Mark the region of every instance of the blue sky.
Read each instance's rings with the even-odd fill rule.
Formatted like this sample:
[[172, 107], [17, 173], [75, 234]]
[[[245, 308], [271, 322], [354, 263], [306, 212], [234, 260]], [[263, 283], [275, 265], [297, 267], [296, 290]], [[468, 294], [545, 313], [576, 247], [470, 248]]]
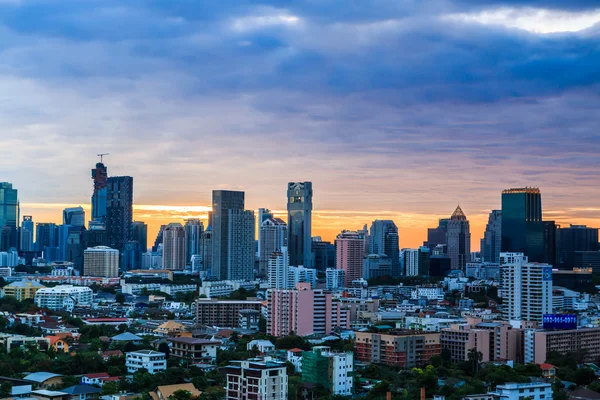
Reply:
[[[212, 188], [245, 189], [248, 207], [284, 209], [287, 180], [313, 180], [315, 191], [316, 223], [328, 238], [341, 228], [356, 228], [376, 217], [393, 217], [404, 233], [404, 243], [411, 246], [423, 240], [424, 228], [439, 216], [450, 215], [458, 202], [480, 231], [490, 209], [498, 207], [503, 187], [540, 186], [547, 218], [600, 225], [598, 214], [600, 147], [600, 6], [597, 1], [496, 1], [492, 0], [372, 1], [325, 0], [313, 1], [76, 1], [0, 0], [0, 146], [5, 149], [0, 165], [1, 180], [11, 181], [20, 191], [21, 201], [37, 220], [54, 218], [34, 204], [86, 204], [92, 191], [89, 172], [99, 152], [108, 152], [109, 173], [135, 176], [136, 203], [143, 205], [209, 205]], [[139, 214], [152, 220], [161, 216]]]

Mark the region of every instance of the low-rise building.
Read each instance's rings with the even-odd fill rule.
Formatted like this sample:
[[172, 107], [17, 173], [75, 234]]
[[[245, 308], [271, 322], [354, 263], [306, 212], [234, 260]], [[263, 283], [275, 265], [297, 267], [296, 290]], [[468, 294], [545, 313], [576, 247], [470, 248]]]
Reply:
[[267, 354], [272, 352], [275, 351], [275, 347], [270, 341], [266, 340], [253, 340], [247, 343], [247, 351], [254, 350], [255, 347], [262, 355]]
[[217, 348], [221, 343], [217, 341], [214, 341], [189, 337], [176, 337], [167, 339], [171, 345], [171, 349], [170, 353], [171, 357], [179, 358], [193, 363], [202, 362], [213, 362], [216, 358]]
[[50, 345], [50, 340], [44, 337], [30, 337], [22, 335], [4, 333], [0, 333], [0, 346], [5, 348], [7, 353], [10, 353], [12, 349], [19, 348], [25, 348], [26, 346], [33, 345], [37, 346], [40, 350], [47, 350]]
[[2, 290], [3, 296], [10, 296], [15, 297], [18, 301], [22, 301], [28, 299], [33, 299], [38, 290], [45, 288], [46, 287], [42, 285], [28, 280], [24, 280], [20, 281], [17, 281], [5, 286]]
[[352, 395], [353, 389], [353, 352], [337, 353], [331, 352], [330, 348], [325, 346], [318, 346], [309, 351], [302, 352], [302, 381], [314, 384], [320, 384], [329, 389], [332, 394], [346, 396]]
[[39, 289], [35, 294], [34, 301], [38, 307], [56, 310], [61, 309], [68, 309], [74, 306], [89, 306], [92, 304], [93, 296], [93, 292], [91, 288], [82, 286], [60, 285], [55, 287]]
[[192, 383], [182, 383], [184, 384], [179, 384], [158, 386], [153, 392], [148, 393], [153, 400], [169, 400], [174, 393], [180, 390], [182, 390], [190, 393], [193, 398], [199, 397], [202, 393], [196, 389]]
[[226, 399], [231, 400], [260, 399], [287, 399], [288, 393], [288, 378], [286, 370], [286, 364], [282, 362], [273, 361], [269, 358], [264, 359], [251, 359], [243, 361], [233, 361], [231, 365], [220, 369], [226, 376]]
[[428, 364], [432, 356], [441, 355], [440, 338], [440, 333], [413, 331], [403, 331], [393, 330], [387, 333], [355, 332], [355, 355], [357, 360], [366, 363], [373, 363], [408, 368], [426, 365]]
[[141, 369], [146, 369], [149, 373], [153, 374], [160, 371], [166, 370], [167, 366], [166, 361], [166, 356], [164, 353], [151, 350], [140, 350], [126, 353], [126, 366], [129, 373], [134, 373]]
[[224, 327], [235, 328], [239, 327], [239, 313], [243, 310], [253, 310], [260, 311], [262, 306], [262, 302], [258, 300], [227, 300], [205, 299], [197, 299], [194, 303], [193, 308], [195, 311], [195, 322], [200, 325]]
[[231, 280], [223, 280], [221, 281], [203, 281], [201, 286], [199, 289], [199, 296], [203, 295], [209, 298], [213, 298], [224, 297], [228, 296], [233, 292], [242, 288], [248, 290], [255, 290], [258, 283], [257, 281]]
[[154, 328], [154, 333], [164, 336], [178, 336], [182, 333], [186, 331], [186, 327], [184, 325], [174, 321], [170, 320], [165, 322], [161, 324], [155, 329]]
[[543, 330], [535, 331], [534, 336], [534, 362], [538, 364], [546, 362], [549, 353], [554, 352], [561, 354], [565, 354], [579, 352], [582, 354], [584, 362], [594, 362], [600, 358], [600, 328], [580, 328], [582, 329], [560, 330]]
[[33, 383], [34, 386], [39, 389], [46, 389], [53, 386], [61, 385], [63, 381], [64, 376], [63, 375], [47, 372], [34, 372], [36, 373], [27, 374], [23, 379], [26, 381]]
[[449, 352], [453, 362], [457, 363], [466, 361], [470, 350], [475, 349], [482, 353], [482, 362], [490, 361], [490, 331], [485, 329], [475, 329], [467, 324], [455, 324], [449, 328], [440, 330], [440, 340], [441, 348]]
[[547, 400], [552, 399], [553, 393], [552, 387], [550, 383], [505, 383], [507, 384], [497, 386], [495, 391], [488, 393], [500, 400], [521, 400], [525, 399], [536, 400]]

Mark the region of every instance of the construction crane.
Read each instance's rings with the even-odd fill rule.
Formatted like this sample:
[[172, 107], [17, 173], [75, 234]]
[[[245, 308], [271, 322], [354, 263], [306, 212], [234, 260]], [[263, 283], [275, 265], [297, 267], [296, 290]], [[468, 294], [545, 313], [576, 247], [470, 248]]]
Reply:
[[103, 160], [103, 156], [108, 155], [111, 153], [100, 153], [96, 155], [98, 156], [102, 159], [100, 161], [102, 164]]

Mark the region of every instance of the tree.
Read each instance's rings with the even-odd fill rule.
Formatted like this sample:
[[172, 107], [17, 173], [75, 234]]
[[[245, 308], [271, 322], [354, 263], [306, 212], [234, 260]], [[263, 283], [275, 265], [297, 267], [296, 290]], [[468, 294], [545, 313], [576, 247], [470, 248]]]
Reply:
[[167, 342], [161, 342], [158, 347], [158, 351], [164, 353], [165, 353], [167, 359], [169, 358], [170, 354], [170, 348]]
[[192, 393], [186, 390], [178, 389], [180, 390], [177, 390], [167, 398], [170, 400], [190, 400], [192, 397]]
[[115, 297], [115, 301], [121, 305], [125, 303], [125, 296], [121, 293], [117, 293]]
[[120, 385], [118, 381], [111, 381], [103, 384], [102, 389], [102, 390], [103, 395], [109, 395], [119, 393], [120, 387]]
[[9, 382], [2, 382], [4, 383], [0, 384], [0, 398], [7, 398], [11, 396], [12, 386]]
[[226, 394], [224, 389], [220, 387], [208, 387], [202, 394], [200, 397], [200, 400], [221, 400], [225, 399]]
[[472, 370], [473, 374], [477, 373], [479, 369], [479, 364], [482, 362], [483, 358], [483, 354], [475, 348], [471, 348], [470, 350], [469, 348], [467, 355], [467, 359], [468, 363], [472, 366]]

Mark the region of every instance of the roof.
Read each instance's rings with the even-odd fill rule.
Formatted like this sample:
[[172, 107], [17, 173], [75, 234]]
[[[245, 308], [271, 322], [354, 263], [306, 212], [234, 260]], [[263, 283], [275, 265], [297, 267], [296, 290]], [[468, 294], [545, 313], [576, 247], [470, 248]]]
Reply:
[[459, 205], [458, 205], [451, 217], [451, 220], [467, 220], [467, 218], [463, 211], [462, 210]]
[[303, 350], [298, 348], [291, 348], [293, 349], [289, 349], [288, 352], [296, 353], [303, 352]]
[[50, 340], [50, 345], [54, 345], [57, 341], [66, 339], [64, 338], [66, 337], [62, 337], [54, 335], [47, 335], [49, 336], [45, 336], [45, 338]]
[[580, 400], [591, 399], [593, 400], [600, 399], [600, 393], [590, 390], [586, 388], [581, 388], [573, 391], [568, 392], [569, 399], [576, 399]]
[[556, 369], [557, 369], [557, 367], [551, 364], [547, 363], [538, 364], [542, 370]]
[[38, 394], [45, 397], [47, 396], [51, 397], [62, 396], [66, 395], [66, 393], [60, 391], [42, 390], [35, 390], [31, 393]]
[[[221, 344], [221, 343], [217, 341], [213, 341], [205, 339], [201, 339], [188, 337], [177, 337], [175, 338], [168, 338], [167, 340], [171, 342], [179, 343], [192, 344]], [[269, 344], [271, 344], [270, 341]]]
[[248, 345], [261, 345], [265, 346], [266, 345], [270, 346], [274, 346], [273, 343], [268, 340], [263, 340], [255, 339], [248, 343]]
[[110, 350], [102, 353], [102, 356], [105, 357], [118, 356], [122, 356], [123, 354], [121, 350]]
[[139, 336], [129, 332], [125, 332], [110, 338], [114, 341], [140, 341], [144, 339]]
[[62, 392], [72, 395], [88, 394], [101, 393], [102, 389], [94, 387], [94, 386], [83, 384], [78, 384], [80, 385], [75, 385], [65, 389], [62, 389]]
[[157, 327], [157, 329], [165, 329], [169, 330], [174, 329], [183, 329], [186, 327], [185, 326], [181, 324], [171, 320], [165, 322]]
[[34, 382], [38, 383], [42, 383], [48, 380], [49, 379], [56, 377], [62, 377], [63, 375], [47, 372], [36, 372], [25, 376], [24, 378], [25, 380]]
[[160, 392], [163, 399], [167, 399], [175, 392], [179, 390], [183, 390], [187, 391], [191, 393], [193, 397], [199, 396], [203, 393], [196, 389], [192, 383], [185, 383], [181, 384], [158, 386], [154, 392], [150, 392], [150, 394], [154, 400], [157, 392]]
[[93, 379], [96, 378], [104, 378], [104, 377], [108, 378], [109, 376], [109, 374], [105, 372], [100, 372], [102, 373], [95, 373], [83, 375], [87, 378]]
[[136, 354], [153, 355], [160, 355], [165, 356], [165, 353], [159, 352], [152, 350], [139, 350], [135, 351], [132, 351], [125, 354]]

